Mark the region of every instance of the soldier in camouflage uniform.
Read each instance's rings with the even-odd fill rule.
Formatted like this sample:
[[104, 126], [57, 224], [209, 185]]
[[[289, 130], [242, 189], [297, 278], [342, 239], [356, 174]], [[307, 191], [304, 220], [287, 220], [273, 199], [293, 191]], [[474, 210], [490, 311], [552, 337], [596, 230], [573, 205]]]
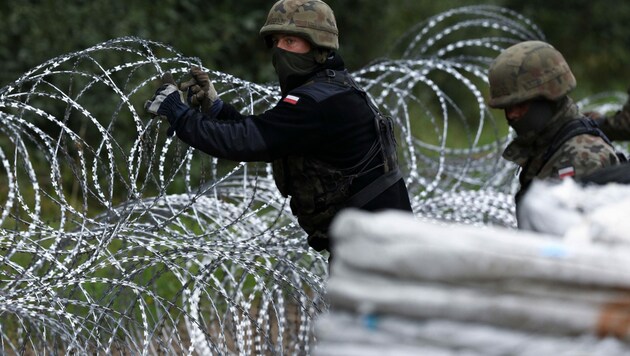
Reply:
[[491, 64], [489, 70], [490, 98], [489, 107], [504, 109], [508, 123], [515, 131], [517, 136], [507, 147], [503, 154], [504, 158], [517, 164], [521, 167], [519, 178], [521, 187], [516, 196], [517, 210], [520, 199], [533, 179], [560, 179], [570, 177], [580, 177], [601, 168], [619, 163], [615, 151], [606, 137], [596, 128], [591, 133], [574, 136], [563, 142], [552, 153], [550, 150], [564, 126], [572, 124], [581, 117], [577, 107], [567, 94], [575, 87], [576, 81], [568, 65], [562, 55], [549, 44], [539, 41], [525, 41], [512, 46], [503, 51]]
[[318, 251], [331, 250], [328, 228], [336, 213], [344, 208], [351, 207], [372, 211], [393, 209], [412, 212], [407, 189], [398, 167], [391, 119], [381, 115], [366, 93], [352, 80], [338, 52], [338, 31], [334, 15], [329, 6], [320, 0], [280, 0], [273, 5], [260, 34], [272, 50], [272, 62], [279, 78], [281, 98], [275, 107], [259, 115], [242, 115], [236, 108], [220, 99], [207, 74], [197, 68], [191, 68], [192, 80], [177, 86], [166, 82], [146, 104], [147, 111], [155, 115], [166, 117], [179, 139], [204, 152], [216, 157], [240, 161], [259, 161], [272, 162], [274, 179], [281, 193], [291, 197], [290, 206], [301, 227], [307, 232], [309, 245]]

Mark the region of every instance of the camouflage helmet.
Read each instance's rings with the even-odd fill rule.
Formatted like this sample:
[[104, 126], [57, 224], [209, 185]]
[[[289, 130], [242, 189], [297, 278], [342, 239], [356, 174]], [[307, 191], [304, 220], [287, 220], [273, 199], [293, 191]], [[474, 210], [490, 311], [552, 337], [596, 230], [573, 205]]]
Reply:
[[280, 0], [275, 3], [269, 12], [266, 22], [260, 31], [260, 35], [270, 44], [270, 34], [279, 33], [294, 34], [305, 38], [315, 45], [319, 47], [330, 49], [339, 49], [338, 36], [338, 31], [333, 11], [327, 4], [320, 0]]
[[562, 54], [549, 44], [541, 41], [525, 41], [512, 46], [504, 50], [491, 64], [489, 70], [490, 97], [489, 106], [495, 108], [503, 108], [535, 98], [540, 97], [555, 101], [570, 92], [576, 85], [576, 80]]

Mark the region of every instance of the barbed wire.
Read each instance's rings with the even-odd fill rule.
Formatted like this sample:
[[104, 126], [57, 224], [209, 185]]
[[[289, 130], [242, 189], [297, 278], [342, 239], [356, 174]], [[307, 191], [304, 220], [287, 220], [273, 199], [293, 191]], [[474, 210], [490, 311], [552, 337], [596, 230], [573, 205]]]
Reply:
[[[167, 71], [184, 80], [191, 65], [204, 66], [200, 59], [186, 57], [163, 43], [127, 36], [52, 59], [32, 69], [0, 91], [0, 199], [3, 203], [0, 218], [0, 349], [1, 353], [261, 354], [309, 354], [313, 344], [313, 319], [328, 308], [325, 296], [327, 257], [308, 248], [304, 234], [275, 186], [269, 165], [261, 163], [234, 163], [207, 156], [166, 135], [166, 123], [143, 113], [143, 102], [153, 94], [161, 74]], [[401, 163], [417, 217], [475, 224], [515, 225], [512, 196], [517, 186], [513, 167], [503, 162], [500, 154], [511, 135], [503, 121], [495, 119], [485, 105], [487, 63], [503, 48], [522, 40], [543, 38], [541, 31], [525, 17], [506, 9], [489, 6], [473, 6], [450, 10], [422, 22], [397, 43], [403, 55], [391, 55], [353, 73], [379, 106], [398, 123]], [[277, 86], [256, 84], [206, 67], [221, 97], [247, 114], [259, 113], [274, 106], [280, 96]]]

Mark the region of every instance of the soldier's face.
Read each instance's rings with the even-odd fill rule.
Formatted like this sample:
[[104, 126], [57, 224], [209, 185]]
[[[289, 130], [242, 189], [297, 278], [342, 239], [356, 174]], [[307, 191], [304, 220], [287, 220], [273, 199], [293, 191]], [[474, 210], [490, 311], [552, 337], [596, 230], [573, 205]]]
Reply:
[[273, 34], [272, 39], [273, 46], [290, 52], [299, 53], [308, 53], [311, 49], [310, 43], [306, 40], [298, 36], [283, 34]]
[[509, 123], [513, 123], [518, 121], [522, 119], [526, 115], [530, 108], [530, 101], [522, 103], [516, 104], [509, 107], [505, 108], [505, 116]]
[[554, 114], [555, 102], [544, 99], [534, 99], [529, 101], [511, 106], [505, 109], [505, 113], [508, 123], [515, 131], [519, 136], [528, 135], [533, 133], [536, 134], [540, 133], [549, 123]]

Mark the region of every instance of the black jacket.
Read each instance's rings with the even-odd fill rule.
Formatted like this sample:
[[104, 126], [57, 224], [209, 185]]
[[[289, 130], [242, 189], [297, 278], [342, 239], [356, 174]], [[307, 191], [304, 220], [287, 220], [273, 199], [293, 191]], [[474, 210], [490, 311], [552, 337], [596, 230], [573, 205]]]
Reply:
[[[177, 135], [181, 140], [202, 151], [215, 157], [238, 161], [261, 161], [270, 162], [288, 156], [302, 155], [315, 158], [332, 166], [340, 168], [352, 167], [362, 160], [377, 138], [372, 111], [361, 94], [353, 89], [339, 90], [331, 95], [325, 95], [326, 99], [318, 102], [308, 95], [299, 95], [300, 89], [299, 85], [279, 101], [275, 107], [259, 115], [242, 115], [231, 105], [225, 103], [215, 119], [211, 119], [193, 110], [188, 110], [177, 122], [175, 129]], [[398, 182], [363, 206], [363, 210], [374, 211], [385, 209], [395, 209], [411, 211], [410, 201], [404, 181], [401, 178]], [[351, 186], [350, 194], [357, 192], [382, 174], [382, 170], [377, 169], [356, 179]], [[344, 70], [344, 64], [339, 55], [333, 55], [320, 69]], [[308, 90], [329, 90], [330, 86], [309, 83], [315, 87]], [[381, 156], [377, 155], [371, 166], [382, 165]], [[310, 77], [303, 80], [301, 84], [307, 83]]]

